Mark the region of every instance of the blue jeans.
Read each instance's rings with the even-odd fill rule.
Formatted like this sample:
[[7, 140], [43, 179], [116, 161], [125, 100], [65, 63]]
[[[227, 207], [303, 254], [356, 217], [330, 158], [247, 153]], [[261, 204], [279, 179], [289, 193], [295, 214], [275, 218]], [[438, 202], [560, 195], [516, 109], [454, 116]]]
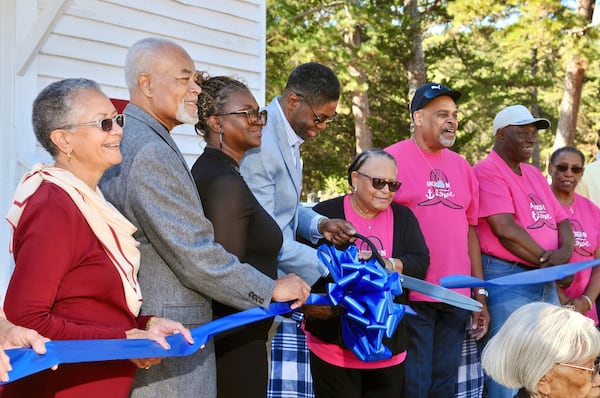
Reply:
[[410, 302], [410, 306], [416, 311], [417, 316], [405, 316], [408, 331], [407, 356], [405, 363], [404, 397], [417, 398], [430, 398], [453, 397], [454, 395], [462, 344], [465, 336], [465, 329], [470, 313], [465, 310], [441, 303], [419, 302]]
[[[510, 315], [517, 309], [526, 304], [541, 301], [550, 303], [560, 305], [557, 293], [553, 281], [548, 283], [524, 285], [502, 286], [490, 286], [487, 288], [489, 294], [487, 302], [489, 312], [491, 319], [488, 337], [495, 335]], [[525, 266], [519, 266], [515, 264], [495, 257], [482, 254], [482, 259], [483, 271], [485, 280], [493, 279], [504, 276], [525, 272], [528, 270]], [[505, 387], [495, 382], [489, 377], [486, 376], [486, 381], [488, 394], [488, 398], [513, 398], [519, 390]]]

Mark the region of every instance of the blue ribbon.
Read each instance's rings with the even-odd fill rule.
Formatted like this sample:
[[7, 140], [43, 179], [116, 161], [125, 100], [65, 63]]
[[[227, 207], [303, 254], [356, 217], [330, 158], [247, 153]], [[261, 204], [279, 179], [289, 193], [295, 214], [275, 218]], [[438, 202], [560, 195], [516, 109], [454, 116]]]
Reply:
[[389, 273], [373, 259], [367, 261], [359, 260], [357, 246], [350, 246], [344, 251], [339, 250], [334, 247], [323, 244], [318, 249], [318, 255], [320, 259], [328, 268], [335, 283], [328, 284], [327, 288], [329, 297], [333, 305], [339, 305], [342, 309], [341, 326], [342, 336], [347, 347], [361, 360], [366, 362], [387, 359], [391, 357], [392, 353], [382, 342], [384, 336], [390, 338], [407, 310], [405, 306], [393, 302], [394, 297], [402, 294], [402, 290], [397, 273]]
[[[11, 362], [12, 369], [9, 373], [9, 383], [60, 364], [141, 358], [176, 357], [191, 355], [199, 349], [212, 337], [218, 333], [267, 318], [292, 312], [289, 303], [272, 303], [267, 310], [261, 307], [239, 312], [208, 323], [190, 330], [194, 340], [194, 344], [189, 344], [181, 334], [175, 334], [165, 338], [171, 347], [168, 351], [154, 341], [146, 339], [109, 339], [87, 340], [60, 340], [46, 342], [46, 354], [38, 354], [30, 348], [21, 348], [6, 350]], [[331, 300], [325, 296], [311, 294], [306, 304], [331, 305]]]
[[448, 288], [479, 287], [499, 286], [522, 285], [544, 283], [561, 279], [574, 274], [585, 269], [600, 265], [600, 258], [594, 260], [590, 260], [566, 264], [535, 269], [488, 280], [483, 280], [475, 277], [463, 275], [452, 275], [440, 279], [441, 286]]
[[[373, 361], [390, 358], [392, 353], [382, 342], [383, 337], [391, 337], [396, 329], [405, 312], [414, 314], [410, 308], [393, 302], [394, 296], [400, 295], [402, 291], [397, 273], [389, 273], [373, 260], [367, 261], [358, 261], [358, 251], [355, 246], [350, 246], [348, 250], [342, 252], [323, 244], [319, 249], [319, 256], [328, 267], [336, 283], [328, 286], [329, 296], [311, 294], [306, 303], [316, 305], [339, 305], [343, 308], [342, 325], [342, 334], [345, 342], [358, 358], [364, 361]], [[221, 332], [274, 316], [293, 312], [289, 303], [272, 303], [267, 310], [261, 307], [239, 312], [208, 323], [191, 330], [194, 340], [194, 344], [187, 343], [181, 334], [177, 334], [165, 337], [171, 347], [168, 351], [154, 341], [145, 339], [55, 340], [46, 343], [46, 354], [41, 355], [36, 353], [30, 348], [20, 348], [7, 350], [13, 370], [9, 372], [10, 382], [17, 380], [60, 364], [141, 358], [181, 357], [193, 354], [212, 337]]]

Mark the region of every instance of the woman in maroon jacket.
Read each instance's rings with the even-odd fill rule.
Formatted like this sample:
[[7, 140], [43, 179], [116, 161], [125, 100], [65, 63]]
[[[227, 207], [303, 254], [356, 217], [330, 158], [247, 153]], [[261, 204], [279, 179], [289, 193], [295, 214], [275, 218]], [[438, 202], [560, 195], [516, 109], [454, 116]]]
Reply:
[[[15, 269], [8, 287], [5, 303], [6, 318], [15, 323], [30, 328], [53, 340], [143, 338], [155, 340], [168, 349], [165, 335], [180, 332], [192, 343], [190, 332], [179, 323], [164, 318], [138, 316], [142, 301], [137, 275], [139, 264], [139, 252], [132, 234], [135, 229], [102, 195], [97, 185], [105, 170], [121, 162], [120, 144], [124, 116], [117, 113], [113, 105], [95, 82], [85, 79], [67, 79], [50, 84], [40, 93], [33, 104], [33, 127], [38, 141], [54, 157], [55, 165], [37, 164], [20, 182], [7, 218], [14, 230], [11, 246], [15, 261]], [[161, 359], [142, 359], [61, 365], [56, 371], [48, 370], [6, 385], [0, 392], [3, 397], [128, 397], [137, 367], [148, 368]]]

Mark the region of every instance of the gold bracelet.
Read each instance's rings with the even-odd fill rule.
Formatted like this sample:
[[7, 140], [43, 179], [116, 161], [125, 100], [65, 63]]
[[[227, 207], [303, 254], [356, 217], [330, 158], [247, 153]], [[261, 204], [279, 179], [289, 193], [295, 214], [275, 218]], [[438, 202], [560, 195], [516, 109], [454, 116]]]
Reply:
[[156, 318], [157, 317], [151, 317], [146, 324], [145, 329], [147, 331], [149, 331]]
[[593, 303], [591, 299], [587, 295], [583, 294], [581, 297], [588, 303], [589, 309], [590, 311], [593, 307]]

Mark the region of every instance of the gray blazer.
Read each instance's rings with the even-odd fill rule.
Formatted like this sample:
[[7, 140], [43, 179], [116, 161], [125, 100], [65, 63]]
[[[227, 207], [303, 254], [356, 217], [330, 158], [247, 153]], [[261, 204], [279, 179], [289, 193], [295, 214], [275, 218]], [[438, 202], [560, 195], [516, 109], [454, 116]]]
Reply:
[[247, 152], [241, 162], [241, 173], [258, 201], [276, 221], [282, 230], [284, 239], [282, 247], [279, 253], [279, 270], [286, 274], [295, 273], [306, 281], [309, 285], [313, 285], [326, 271], [325, 266], [319, 262], [315, 249], [296, 240], [296, 234], [311, 242], [316, 243], [318, 239], [311, 235], [310, 226], [313, 218], [324, 218], [312, 210], [301, 205], [300, 201], [302, 173], [296, 166], [292, 156], [285, 129], [286, 120], [280, 112], [277, 102], [280, 97], [276, 97], [267, 107], [268, 115], [268, 121], [263, 130], [261, 146]]
[[[130, 104], [125, 108], [126, 120], [121, 147], [123, 162], [107, 171], [99, 184], [102, 192], [138, 229], [134, 236], [140, 242], [141, 260], [139, 279], [143, 295], [142, 313], [175, 319], [190, 327], [195, 327], [212, 319], [211, 299], [242, 309], [269, 305], [274, 288], [274, 281], [251, 266], [241, 263], [214, 241], [213, 227], [204, 215], [200, 199], [184, 158], [166, 128], [137, 106]], [[209, 343], [206, 348], [189, 357], [167, 359], [147, 370], [137, 370], [132, 397], [216, 397], [216, 379], [213, 346]]]

